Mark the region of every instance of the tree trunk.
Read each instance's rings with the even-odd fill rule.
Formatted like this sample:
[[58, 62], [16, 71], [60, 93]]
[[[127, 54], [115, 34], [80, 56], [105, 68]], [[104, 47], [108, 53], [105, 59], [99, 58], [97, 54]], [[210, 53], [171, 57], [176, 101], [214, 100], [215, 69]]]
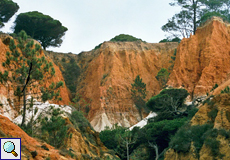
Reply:
[[156, 156], [155, 160], [158, 160], [159, 158], [158, 147], [159, 146], [155, 145], [154, 146]]
[[26, 108], [26, 87], [23, 92], [23, 106], [24, 104], [23, 111], [23, 117], [22, 121], [21, 126], [23, 126], [25, 122]]
[[129, 160], [129, 149], [128, 142], [126, 142], [127, 154], [127, 160]]
[[196, 28], [196, 16], [197, 12], [196, 14], [197, 10], [197, 0], [195, 3], [195, 0], [193, 0], [193, 15], [194, 13], [193, 17], [194, 15], [193, 20], [193, 26], [194, 24], [193, 29], [193, 33], [195, 36]]

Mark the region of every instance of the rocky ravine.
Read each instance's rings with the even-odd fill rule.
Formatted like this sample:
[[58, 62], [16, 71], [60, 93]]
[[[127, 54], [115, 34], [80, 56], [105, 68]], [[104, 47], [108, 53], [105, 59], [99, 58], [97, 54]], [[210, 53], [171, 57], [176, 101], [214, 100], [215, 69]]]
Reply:
[[[99, 49], [93, 50], [89, 52], [83, 52], [78, 55], [74, 56], [79, 66], [81, 67], [81, 74], [78, 80], [77, 90], [90, 105], [90, 110], [88, 116], [89, 121], [96, 131], [101, 131], [107, 126], [111, 127], [113, 125], [117, 123], [120, 125], [128, 127], [136, 123], [141, 120], [138, 112], [131, 99], [131, 84], [138, 74], [142, 78], [144, 83], [146, 83], [147, 93], [147, 99], [159, 92], [160, 88], [158, 82], [155, 77], [161, 68], [167, 68], [171, 65], [170, 61], [173, 54], [179, 43], [166, 43], [154, 44], [138, 41], [136, 42], [104, 42]], [[55, 58], [55, 53], [50, 53], [48, 54], [51, 58]], [[70, 56], [74, 57], [70, 54], [66, 54], [66, 60]], [[64, 54], [60, 54], [63, 59]], [[57, 60], [55, 64], [59, 64]]]
[[168, 85], [175, 87], [183, 87], [189, 91], [192, 95], [203, 95], [210, 91], [216, 82], [219, 85], [223, 83], [229, 79], [230, 71], [230, 25], [223, 22], [220, 18], [214, 17], [210, 21], [206, 22], [204, 26], [198, 28], [195, 35], [193, 35], [189, 38], [184, 38], [178, 46], [176, 58], [174, 68], [169, 80]]

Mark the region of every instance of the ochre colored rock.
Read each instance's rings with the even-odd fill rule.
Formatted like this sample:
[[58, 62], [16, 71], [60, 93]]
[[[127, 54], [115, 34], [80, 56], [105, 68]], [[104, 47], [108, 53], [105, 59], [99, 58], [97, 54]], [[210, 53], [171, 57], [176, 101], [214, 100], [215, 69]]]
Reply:
[[147, 99], [158, 93], [160, 89], [159, 84], [155, 77], [161, 68], [167, 68], [171, 65], [170, 61], [176, 48], [179, 43], [167, 43], [153, 44], [141, 42], [104, 42], [99, 49], [81, 53], [78, 57], [78, 62], [82, 69], [81, 75], [78, 81], [77, 90], [90, 105], [90, 111], [88, 115], [89, 120], [96, 131], [101, 131], [107, 126], [111, 127], [112, 125], [116, 124], [128, 127], [136, 123], [141, 120], [138, 112], [131, 99], [131, 85], [138, 74], [146, 85], [147, 93]]
[[[82, 154], [86, 154], [90, 156], [91, 157], [103, 157], [102, 152], [104, 153], [108, 152], [108, 150], [103, 144], [100, 140], [99, 135], [98, 133], [94, 131], [89, 127], [87, 127], [86, 132], [87, 132], [86, 134], [90, 135], [91, 139], [91, 141], [82, 135], [82, 134], [79, 130], [74, 128], [72, 123], [70, 122], [68, 118], [66, 118], [66, 124], [71, 127], [68, 130], [68, 135], [71, 135], [71, 137], [69, 136], [66, 140], [66, 148], [72, 150], [72, 154], [73, 152], [79, 159], [82, 158]], [[94, 143], [96, 144], [93, 144], [90, 142], [92, 141], [96, 142]]]
[[[46, 87], [47, 87], [53, 82], [55, 83], [59, 81], [63, 81], [64, 82], [64, 79], [60, 70], [59, 67], [56, 66], [49, 57], [44, 55], [43, 51], [41, 51], [41, 55], [39, 56], [45, 56], [48, 62], [52, 62], [55, 70], [55, 75], [51, 78], [45, 81], [46, 82], [42, 84]], [[0, 71], [3, 72], [4, 72], [5, 68], [2, 65], [2, 61], [3, 63], [6, 59], [6, 53], [7, 51], [10, 52], [9, 47], [9, 46], [4, 44], [0, 38]], [[0, 82], [0, 94], [6, 96], [8, 99], [13, 100], [15, 99], [13, 92], [13, 91], [14, 90], [5, 84], [1, 84]], [[69, 97], [69, 93], [64, 83], [64, 87], [61, 87], [60, 90], [60, 96], [62, 97], [62, 101], [56, 102], [58, 101], [53, 101], [53, 103], [64, 104], [69, 104], [70, 100]], [[15, 107], [18, 112], [20, 108], [16, 103], [15, 103], [16, 105]], [[37, 90], [35, 91], [38, 93], [41, 91]], [[39, 43], [37, 42], [35, 41], [35, 43]]]
[[230, 71], [230, 25], [225, 23], [219, 18], [214, 17], [213, 19], [209, 21], [202, 27], [198, 27], [195, 35], [193, 35], [189, 38], [184, 38], [179, 45], [177, 49], [177, 53], [174, 68], [170, 76], [169, 82], [167, 84], [174, 87], [183, 87], [189, 91], [193, 95], [203, 95], [210, 91], [214, 85], [216, 83], [220, 85], [229, 79]]
[[[0, 127], [1, 135], [5, 134], [6, 137], [21, 138], [22, 152], [22, 159], [27, 160], [29, 157], [29, 159], [33, 159], [31, 155], [30, 152], [33, 151], [37, 151], [37, 155], [34, 159], [39, 160], [44, 159], [48, 157], [56, 157], [56, 159], [66, 159], [66, 158], [60, 155], [58, 150], [48, 144], [42, 143], [33, 138], [29, 136], [19, 127], [13, 123], [6, 117], [0, 115], [0, 122], [1, 126]], [[49, 150], [49, 151], [42, 148], [41, 147], [42, 145], [46, 145], [46, 146]], [[68, 159], [73, 159], [69, 157], [68, 157]]]

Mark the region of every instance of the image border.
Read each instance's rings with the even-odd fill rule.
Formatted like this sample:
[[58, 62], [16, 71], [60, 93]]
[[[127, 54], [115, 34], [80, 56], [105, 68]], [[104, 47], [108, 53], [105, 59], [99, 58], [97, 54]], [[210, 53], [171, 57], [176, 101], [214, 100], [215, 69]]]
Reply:
[[[18, 160], [21, 160], [21, 138], [0, 138], [0, 140], [2, 139], [19, 139], [20, 140], [20, 159], [18, 159]], [[0, 150], [0, 160], [15, 160], [15, 159], [1, 159], [1, 155], [2, 155], [1, 150]], [[1, 147], [2, 147], [1, 141], [0, 141]], [[16, 159], [17, 160], [17, 159]]]

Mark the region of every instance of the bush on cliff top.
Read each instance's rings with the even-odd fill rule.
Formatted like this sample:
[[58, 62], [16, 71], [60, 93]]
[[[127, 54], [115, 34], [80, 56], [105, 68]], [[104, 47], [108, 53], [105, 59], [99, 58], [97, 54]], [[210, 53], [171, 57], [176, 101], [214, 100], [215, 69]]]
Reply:
[[130, 35], [123, 34], [119, 34], [121, 35], [116, 36], [109, 41], [116, 42], [123, 42], [128, 41], [129, 42], [138, 41], [142, 41], [142, 40], [137, 38]]

